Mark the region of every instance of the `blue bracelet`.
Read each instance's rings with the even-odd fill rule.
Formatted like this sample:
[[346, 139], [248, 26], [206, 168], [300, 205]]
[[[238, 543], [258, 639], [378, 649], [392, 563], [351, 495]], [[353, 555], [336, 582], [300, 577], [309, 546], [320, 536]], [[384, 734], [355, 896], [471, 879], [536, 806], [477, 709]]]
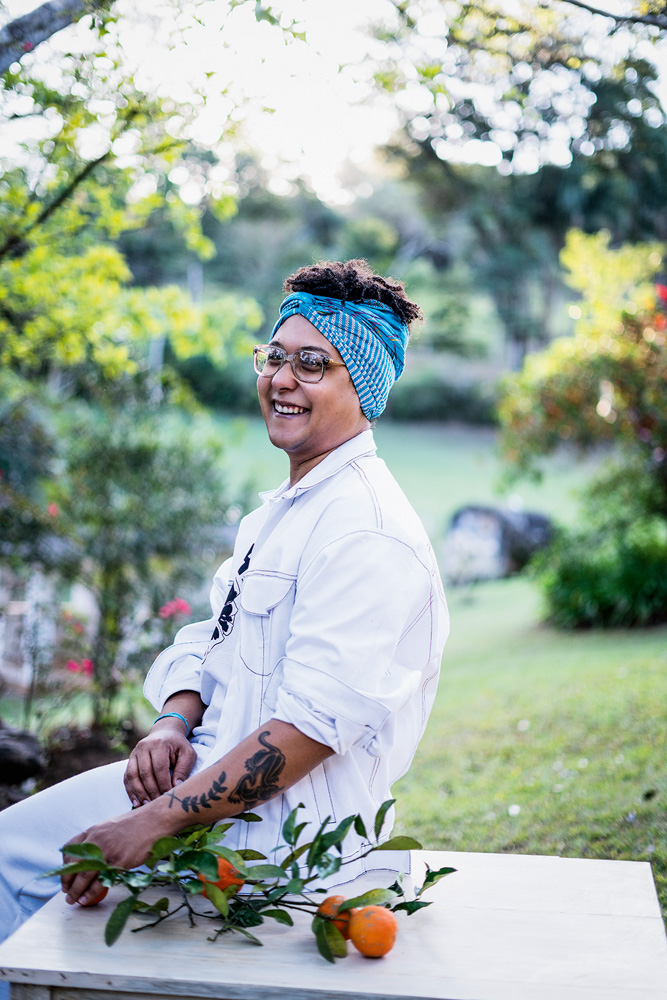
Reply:
[[165, 713], [154, 720], [154, 724], [162, 719], [170, 717], [175, 717], [180, 719], [185, 724], [186, 728], [186, 738], [189, 737], [190, 731], [189, 725], [185, 717], [179, 713], [175, 712], [169, 712]]

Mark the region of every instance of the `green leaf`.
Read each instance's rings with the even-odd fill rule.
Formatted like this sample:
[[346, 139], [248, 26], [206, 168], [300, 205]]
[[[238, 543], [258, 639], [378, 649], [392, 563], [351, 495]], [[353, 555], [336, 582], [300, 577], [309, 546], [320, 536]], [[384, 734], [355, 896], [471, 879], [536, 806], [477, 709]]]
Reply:
[[327, 938], [325, 927], [329, 922], [320, 917], [315, 917], [311, 925], [316, 941], [318, 949], [324, 959], [333, 964], [335, 960]]
[[358, 896], [347, 900], [338, 907], [338, 912], [342, 912], [357, 907], [361, 907], [371, 905], [381, 905], [395, 899], [397, 895], [393, 890], [389, 889], [376, 888], [368, 891]]
[[137, 901], [136, 895], [131, 895], [119, 903], [112, 912], [106, 924], [104, 935], [106, 946], [111, 946], [117, 941], [121, 934], [130, 915], [135, 908]]
[[278, 909], [267, 909], [262, 911], [262, 915], [266, 917], [270, 917], [274, 919], [279, 923], [290, 926], [293, 926], [294, 922], [291, 916], [287, 911]]
[[394, 798], [386, 801], [380, 806], [375, 818], [374, 827], [376, 841], [380, 836], [386, 814], [396, 801]]
[[[65, 874], [83, 872], [88, 872], [98, 870], [96, 866], [89, 861], [81, 861], [77, 862], [73, 862], [69, 864], [60, 866], [61, 867], [49, 871], [38, 877], [46, 877]], [[105, 867], [105, 871], [113, 871], [113, 869], [109, 869]]]
[[234, 820], [239, 820], [250, 823], [258, 822], [262, 822], [262, 817], [254, 813], [250, 812], [246, 812], [234, 816]]
[[247, 849], [238, 850], [239, 857], [243, 857], [244, 861], [253, 860], [259, 860], [263, 861], [266, 860], [266, 856], [260, 852], [252, 849]]
[[346, 941], [339, 929], [331, 920], [324, 920], [324, 933], [326, 937], [327, 943], [334, 957], [339, 958], [347, 957], [347, 946]]
[[219, 843], [219, 841], [223, 839], [226, 833], [233, 825], [233, 823], [219, 823], [208, 832], [204, 838], [204, 842], [207, 847], [211, 845]]
[[306, 862], [309, 870], [315, 865], [319, 852], [323, 833], [325, 828], [330, 822], [331, 817], [327, 816], [318, 829], [312, 842], [311, 843]]
[[268, 864], [261, 864], [249, 867], [248, 870], [249, 877], [253, 879], [271, 879], [273, 878], [288, 879], [289, 875], [283, 868], [276, 865]]
[[372, 848], [368, 853], [377, 851], [400, 850], [421, 850], [422, 846], [420, 842], [413, 838], [406, 836], [396, 836]]
[[151, 872], [131, 871], [122, 877], [122, 881], [125, 886], [130, 889], [142, 889], [147, 887], [153, 882], [153, 875]]
[[331, 846], [337, 846], [342, 855], [342, 842], [349, 831], [354, 821], [354, 817], [350, 816], [343, 820], [336, 829], [322, 836], [321, 840], [322, 848], [327, 852]]
[[289, 894], [295, 894], [299, 893], [303, 890], [304, 884], [303, 880], [299, 878], [293, 878], [284, 886], [285, 892]]
[[246, 929], [238, 926], [235, 926], [230, 929], [242, 934], [247, 938], [254, 944], [258, 946], [263, 946], [263, 942], [256, 937]]
[[205, 886], [207, 896], [210, 901], [222, 916], [227, 917], [229, 913], [229, 903], [224, 891], [212, 884]]
[[409, 915], [424, 907], [432, 905], [432, 901], [424, 901], [418, 899], [414, 900], [406, 900], [390, 908], [394, 912], [400, 910], [405, 910]]
[[307, 850], [308, 852], [310, 844], [304, 844], [297, 848], [284, 858], [281, 863], [285, 869], [303, 855]]
[[157, 862], [166, 858], [175, 851], [180, 851], [183, 847], [183, 842], [175, 837], [162, 837], [157, 840], [153, 846], [147, 863], [153, 867]]
[[282, 829], [282, 835], [286, 843], [291, 846], [295, 846], [300, 832], [306, 824], [301, 824], [297, 831], [296, 824], [296, 816], [299, 809], [304, 808], [303, 803], [299, 803], [289, 814], [284, 823]]
[[163, 897], [153, 904], [149, 904], [139, 899], [136, 900], [134, 911], [139, 914], [149, 914], [153, 915], [169, 909], [169, 901], [167, 897]]
[[367, 833], [365, 825], [360, 815], [356, 815], [354, 818], [354, 828], [356, 832], [360, 837], [367, 838]]
[[337, 872], [342, 867], [342, 859], [340, 856], [336, 856], [329, 854], [322, 854], [317, 863], [317, 870], [320, 877], [325, 878]]
[[100, 847], [94, 844], [88, 842], [77, 844], [67, 844], [61, 848], [62, 853], [70, 856], [95, 861], [105, 865], [106, 861]]
[[216, 855], [209, 851], [199, 850], [191, 850], [185, 851], [176, 859], [176, 867], [177, 871], [189, 869], [200, 873], [209, 879], [214, 881], [218, 879], [218, 865]]
[[416, 892], [416, 896], [418, 897], [429, 888], [437, 883], [441, 879], [450, 874], [456, 872], [456, 869], [452, 867], [446, 867], [436, 870], [432, 870], [427, 866], [427, 872], [423, 884]]

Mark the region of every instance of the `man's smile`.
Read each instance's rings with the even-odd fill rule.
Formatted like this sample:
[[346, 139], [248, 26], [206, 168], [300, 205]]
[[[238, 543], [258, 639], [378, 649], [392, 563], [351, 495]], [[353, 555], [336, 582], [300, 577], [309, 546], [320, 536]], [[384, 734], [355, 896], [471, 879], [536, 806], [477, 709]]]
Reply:
[[283, 415], [297, 415], [309, 412], [307, 408], [302, 407], [292, 404], [282, 403], [274, 400], [273, 405], [276, 412]]

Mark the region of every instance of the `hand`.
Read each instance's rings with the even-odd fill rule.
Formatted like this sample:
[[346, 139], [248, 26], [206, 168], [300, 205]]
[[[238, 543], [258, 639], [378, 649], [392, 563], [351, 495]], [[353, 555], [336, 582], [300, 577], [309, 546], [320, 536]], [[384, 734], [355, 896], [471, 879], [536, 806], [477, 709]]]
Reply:
[[124, 782], [127, 793], [134, 807], [145, 804], [184, 781], [190, 774], [197, 758], [194, 750], [184, 733], [171, 727], [167, 720], [161, 720], [157, 727], [138, 743], [131, 753], [124, 777]]
[[[160, 830], [156, 828], [155, 817], [149, 815], [148, 809], [135, 812], [126, 813], [100, 824], [94, 826], [68, 841], [73, 844], [87, 842], [96, 844], [101, 850], [106, 861], [110, 864], [118, 867], [131, 869], [143, 864], [150, 855], [153, 844], [161, 835]], [[98, 880], [96, 870], [62, 875], [61, 880], [62, 891], [67, 893], [67, 903], [72, 904], [78, 902], [84, 904], [93, 899], [103, 887]], [[79, 860], [67, 855], [66, 851], [62, 853], [65, 862]]]

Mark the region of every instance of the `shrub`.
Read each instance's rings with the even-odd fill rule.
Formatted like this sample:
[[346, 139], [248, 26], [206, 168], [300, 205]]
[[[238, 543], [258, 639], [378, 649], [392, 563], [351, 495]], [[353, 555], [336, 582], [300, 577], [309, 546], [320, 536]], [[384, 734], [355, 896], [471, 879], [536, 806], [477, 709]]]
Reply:
[[387, 414], [392, 420], [443, 421], [453, 420], [476, 425], [489, 425], [495, 423], [494, 401], [482, 387], [475, 384], [460, 385], [445, 381], [436, 372], [424, 370], [404, 377], [392, 388], [387, 408]]
[[554, 624], [565, 628], [588, 627], [626, 627], [651, 625], [667, 621], [667, 521], [655, 516], [637, 520], [627, 529], [615, 525], [589, 530], [561, 532], [552, 546], [537, 557], [533, 565], [545, 595], [549, 619]]

